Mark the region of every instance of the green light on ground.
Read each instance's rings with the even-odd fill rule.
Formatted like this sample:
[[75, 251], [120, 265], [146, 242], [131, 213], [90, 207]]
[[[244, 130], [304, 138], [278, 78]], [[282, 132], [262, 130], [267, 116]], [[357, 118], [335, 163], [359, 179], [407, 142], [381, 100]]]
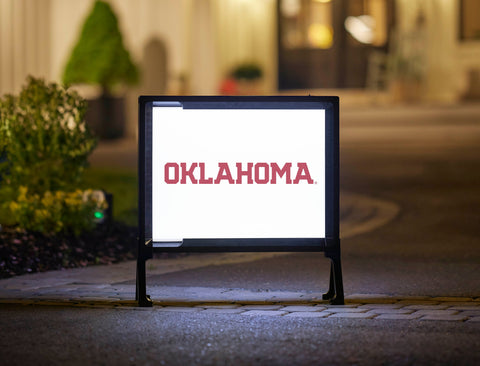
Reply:
[[98, 211], [94, 213], [94, 217], [97, 219], [102, 219], [104, 216], [105, 215], [101, 212]]

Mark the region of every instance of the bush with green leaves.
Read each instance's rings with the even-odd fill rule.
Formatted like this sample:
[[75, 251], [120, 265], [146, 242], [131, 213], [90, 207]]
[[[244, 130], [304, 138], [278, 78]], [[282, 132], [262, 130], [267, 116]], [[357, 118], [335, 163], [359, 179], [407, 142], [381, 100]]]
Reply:
[[80, 181], [87, 162], [88, 157], [96, 145], [96, 139], [90, 131], [84, 120], [87, 105], [85, 100], [74, 91], [65, 88], [55, 83], [46, 83], [41, 79], [29, 77], [28, 82], [18, 96], [6, 95], [0, 99], [0, 126], [3, 154], [5, 159], [0, 165], [1, 185], [10, 187], [16, 190], [21, 186], [27, 187], [29, 192], [42, 194], [47, 191], [63, 190], [68, 191], [74, 189]]
[[104, 1], [96, 0], [94, 5], [83, 26], [79, 39], [74, 48], [65, 68], [62, 81], [67, 84], [83, 83], [101, 85], [104, 94], [111, 93], [116, 86], [123, 84], [135, 84], [138, 80], [138, 69], [132, 61], [129, 53], [124, 45], [117, 18], [110, 5]]
[[233, 79], [234, 78], [238, 80], [256, 80], [261, 78], [263, 74], [261, 67], [258, 64], [254, 63], [246, 63], [236, 66], [232, 72]]
[[[90, 203], [86, 202], [85, 207], [81, 207], [68, 198], [69, 192], [75, 192], [81, 181], [88, 157], [96, 145], [96, 140], [85, 123], [86, 101], [74, 91], [54, 83], [47, 83], [41, 79], [29, 77], [27, 83], [18, 95], [6, 95], [0, 99], [0, 197], [2, 201], [0, 205], [4, 214], [1, 218], [7, 217], [14, 220], [22, 228], [50, 232], [78, 232], [92, 226], [85, 224], [85, 220], [92, 220]], [[58, 197], [54, 205], [48, 200], [52, 197]], [[54, 225], [52, 219], [58, 221]]]
[[72, 192], [57, 191], [53, 192], [48, 191], [43, 194], [31, 194], [26, 187], [21, 186], [17, 198], [9, 204], [11, 212], [20, 227], [31, 230], [49, 234], [54, 233], [62, 233], [78, 235], [85, 231], [89, 231], [94, 228], [95, 224], [93, 219], [95, 211], [106, 209], [106, 202], [99, 199], [92, 190], [83, 191], [78, 189]]

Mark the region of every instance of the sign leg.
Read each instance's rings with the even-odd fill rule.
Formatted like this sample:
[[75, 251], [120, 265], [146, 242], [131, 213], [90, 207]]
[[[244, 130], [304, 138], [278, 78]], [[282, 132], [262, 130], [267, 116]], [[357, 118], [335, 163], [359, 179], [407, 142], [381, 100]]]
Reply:
[[136, 302], [137, 300], [140, 307], [152, 307], [153, 303], [149, 296], [146, 293], [146, 263], [145, 259], [139, 257], [137, 260], [136, 288]]
[[333, 263], [331, 263], [330, 270], [329, 288], [327, 292], [328, 293], [323, 294], [322, 299], [325, 300], [330, 300], [334, 298], [335, 296], [335, 291], [334, 272]]
[[336, 251], [330, 251], [325, 253], [325, 256], [331, 260], [331, 265], [330, 276], [329, 289], [327, 293], [323, 295], [323, 300], [330, 300], [330, 303], [336, 305], [344, 305], [344, 296], [343, 283], [340, 254], [340, 250]]

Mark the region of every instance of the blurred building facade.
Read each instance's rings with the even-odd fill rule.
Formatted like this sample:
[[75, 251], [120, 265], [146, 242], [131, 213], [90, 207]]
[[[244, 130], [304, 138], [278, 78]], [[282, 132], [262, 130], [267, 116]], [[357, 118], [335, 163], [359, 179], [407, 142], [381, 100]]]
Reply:
[[[382, 90], [395, 98], [447, 103], [453, 103], [474, 92], [480, 71], [480, 1], [476, 0], [148, 0], [109, 0], [118, 17], [126, 46], [142, 69], [142, 81], [136, 88], [128, 90], [129, 102], [128, 114], [131, 121], [128, 134], [135, 135], [136, 113], [136, 96], [140, 94], [217, 94], [221, 83], [235, 66], [245, 62], [256, 63], [263, 71], [262, 83], [256, 91], [260, 95], [325, 89], [352, 88], [360, 90]], [[18, 91], [28, 74], [59, 81], [69, 54], [79, 36], [81, 26], [95, 0], [0, 0], [0, 94]], [[83, 88], [84, 94], [95, 93], [94, 89]]]

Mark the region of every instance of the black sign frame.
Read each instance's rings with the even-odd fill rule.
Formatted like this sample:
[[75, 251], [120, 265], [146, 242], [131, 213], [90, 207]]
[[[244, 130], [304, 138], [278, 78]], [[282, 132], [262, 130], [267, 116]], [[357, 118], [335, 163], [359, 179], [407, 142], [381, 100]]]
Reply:
[[[323, 296], [323, 300], [329, 300], [334, 304], [344, 304], [343, 285], [340, 254], [339, 217], [339, 98], [330, 96], [255, 96], [251, 97], [227, 96], [139, 96], [138, 160], [139, 196], [138, 202], [139, 212], [139, 228], [137, 262], [136, 300], [140, 306], [152, 306], [152, 302], [146, 291], [146, 260], [153, 258], [153, 251], [166, 252], [323, 252], [331, 261], [331, 268], [329, 290]], [[178, 106], [187, 109], [325, 109], [325, 238], [289, 238], [185, 239], [182, 245], [169, 247], [157, 245], [152, 239], [152, 110], [155, 105], [162, 106]]]

